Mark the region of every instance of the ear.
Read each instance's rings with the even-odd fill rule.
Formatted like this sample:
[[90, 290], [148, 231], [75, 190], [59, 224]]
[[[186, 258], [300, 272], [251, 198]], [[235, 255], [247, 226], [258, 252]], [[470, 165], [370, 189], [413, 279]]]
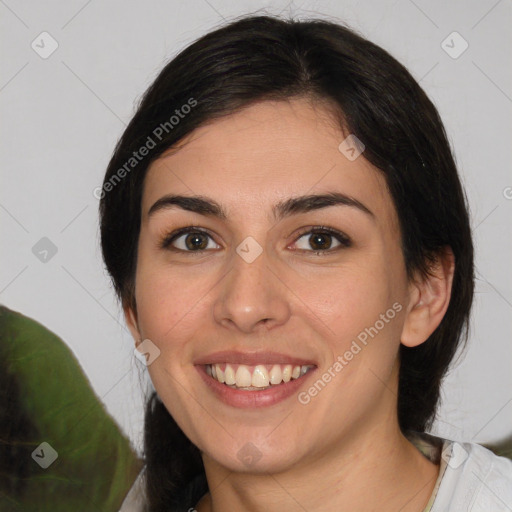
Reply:
[[137, 313], [135, 309], [131, 306], [125, 305], [127, 306], [123, 306], [123, 309], [126, 323], [137, 345], [141, 340], [141, 336], [140, 331], [138, 326]]
[[439, 253], [427, 276], [421, 276], [411, 281], [409, 291], [409, 302], [401, 339], [402, 344], [409, 347], [415, 347], [426, 341], [440, 324], [447, 310], [450, 301], [455, 265], [454, 256], [450, 247], [446, 247], [443, 251]]

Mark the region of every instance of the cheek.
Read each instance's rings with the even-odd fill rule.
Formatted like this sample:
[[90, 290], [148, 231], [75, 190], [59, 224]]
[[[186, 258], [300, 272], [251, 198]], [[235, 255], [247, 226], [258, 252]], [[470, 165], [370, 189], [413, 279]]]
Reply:
[[353, 419], [366, 417], [383, 398], [383, 394], [394, 388], [393, 373], [399, 348], [404, 309], [399, 295], [387, 280], [363, 272], [352, 276], [346, 275], [339, 279], [331, 281], [330, 293], [325, 293], [320, 301], [323, 313], [322, 320], [329, 328], [324, 340], [329, 356], [318, 378], [328, 382], [327, 386], [312, 384], [312, 388], [307, 389], [305, 399], [317, 400], [317, 408], [328, 407], [328, 412], [323, 419], [326, 425], [330, 425], [333, 435], [338, 432], [340, 423], [350, 424]]
[[158, 344], [166, 345], [169, 340], [181, 338], [180, 333], [189, 329], [193, 323], [197, 323], [197, 315], [204, 312], [204, 301], [207, 297], [208, 290], [211, 286], [208, 279], [205, 275], [187, 268], [172, 268], [164, 262], [154, 260], [141, 249], [137, 266], [136, 281], [136, 300], [139, 325], [142, 335], [151, 339]]
[[403, 322], [403, 299], [400, 279], [393, 277], [394, 273], [385, 260], [376, 257], [375, 262], [370, 258], [351, 266], [349, 270], [340, 269], [324, 280], [323, 286], [303, 288], [304, 302], [310, 304], [316, 315], [327, 328], [323, 329], [323, 336], [329, 356], [326, 362], [326, 378], [333, 382], [324, 397], [326, 401], [338, 404], [340, 415], [344, 416], [349, 410], [364, 409], [383, 389], [383, 382], [388, 382], [391, 377], [397, 354]]
[[400, 301], [402, 295], [394, 279], [390, 278], [390, 274], [385, 272], [383, 264], [374, 262], [362, 262], [346, 268], [330, 269], [330, 272], [323, 275], [317, 275], [313, 278], [303, 280], [294, 284], [306, 310], [310, 309], [322, 322], [326, 328], [327, 338], [343, 341], [356, 336], [361, 331], [375, 323], [396, 301]]

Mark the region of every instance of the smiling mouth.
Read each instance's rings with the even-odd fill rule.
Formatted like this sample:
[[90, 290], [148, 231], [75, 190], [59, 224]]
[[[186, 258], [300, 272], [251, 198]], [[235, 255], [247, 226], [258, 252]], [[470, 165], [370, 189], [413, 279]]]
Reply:
[[253, 366], [242, 364], [219, 363], [215, 364], [205, 364], [206, 374], [215, 380], [233, 389], [248, 391], [259, 391], [264, 390], [290, 382], [301, 378], [311, 370], [315, 368], [315, 365], [306, 365], [274, 364], [268, 365], [262, 364]]

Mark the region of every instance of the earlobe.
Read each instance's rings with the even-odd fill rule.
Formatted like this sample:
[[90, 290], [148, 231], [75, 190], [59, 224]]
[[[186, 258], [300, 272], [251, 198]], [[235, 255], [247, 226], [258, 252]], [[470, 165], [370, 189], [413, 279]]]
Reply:
[[126, 323], [136, 343], [141, 340], [141, 337], [138, 325], [137, 314], [132, 307], [126, 305], [123, 309]]
[[410, 299], [401, 338], [402, 344], [409, 347], [415, 347], [426, 341], [440, 324], [449, 306], [455, 266], [454, 256], [451, 248], [446, 247], [438, 256], [435, 262], [431, 267], [428, 276], [419, 276], [410, 286]]

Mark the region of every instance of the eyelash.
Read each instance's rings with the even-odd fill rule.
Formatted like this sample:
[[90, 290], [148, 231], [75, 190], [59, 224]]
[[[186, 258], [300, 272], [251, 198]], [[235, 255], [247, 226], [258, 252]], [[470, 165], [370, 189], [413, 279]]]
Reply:
[[[314, 254], [318, 256], [323, 256], [327, 253], [331, 253], [341, 249], [350, 247], [352, 244], [350, 238], [343, 233], [326, 226], [314, 226], [305, 228], [296, 236], [295, 243], [306, 234], [320, 234], [329, 235], [335, 238], [339, 243], [341, 244], [333, 249], [315, 250], [295, 249], [299, 251], [303, 251]], [[173, 242], [185, 234], [198, 233], [208, 236], [213, 240], [213, 237], [205, 230], [197, 226], [190, 225], [179, 229], [171, 233], [166, 235], [160, 240], [159, 245], [160, 248], [178, 252], [195, 253], [202, 253], [206, 251], [206, 249], [198, 250], [195, 251], [180, 249], [174, 247], [170, 247]]]

